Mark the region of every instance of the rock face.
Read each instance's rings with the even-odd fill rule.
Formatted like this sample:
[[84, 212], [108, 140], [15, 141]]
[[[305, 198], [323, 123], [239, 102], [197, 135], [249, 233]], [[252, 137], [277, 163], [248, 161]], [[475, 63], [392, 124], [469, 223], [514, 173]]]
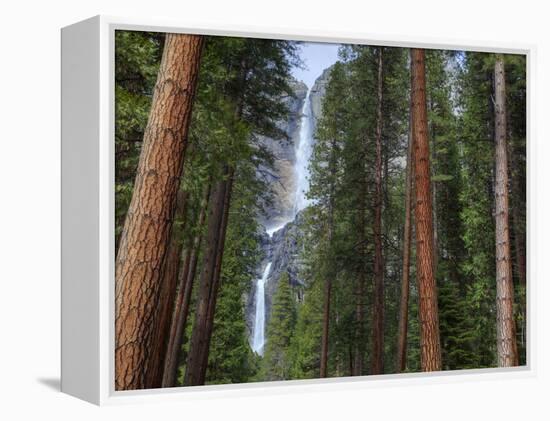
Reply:
[[323, 71], [323, 72], [316, 80], [311, 90], [310, 96], [312, 113], [314, 118], [314, 127], [316, 127], [318, 121], [321, 115], [322, 109], [322, 101], [324, 97], [326, 91], [326, 87], [332, 70], [332, 66]]
[[[265, 256], [257, 272], [257, 278], [261, 277], [261, 275], [268, 262], [272, 263], [270, 272], [265, 285], [265, 299], [266, 325], [270, 317], [272, 305], [272, 299], [277, 289], [281, 276], [286, 272], [289, 276], [291, 286], [300, 286], [304, 284], [299, 277], [302, 262], [300, 259], [300, 245], [299, 240], [303, 235], [303, 217], [302, 213], [298, 213], [293, 221], [288, 223], [271, 237], [266, 233], [262, 235], [262, 246]], [[256, 284], [254, 284], [247, 301], [247, 325], [252, 333], [255, 314], [255, 306]], [[296, 297], [301, 301], [301, 296]]]
[[299, 277], [302, 263], [300, 259], [301, 250], [299, 241], [303, 234], [303, 213], [299, 212], [293, 221], [289, 223], [282, 229], [274, 234], [271, 240], [271, 260], [272, 264], [269, 278], [265, 288], [266, 294], [266, 308], [267, 320], [271, 312], [271, 308], [272, 298], [276, 291], [280, 278], [286, 272], [289, 276], [291, 286], [302, 286], [303, 282]]
[[291, 84], [295, 97], [285, 100], [290, 111], [288, 120], [279, 123], [279, 127], [287, 134], [289, 140], [276, 140], [264, 137], [260, 139], [262, 145], [274, 155], [273, 168], [260, 167], [259, 176], [264, 178], [272, 190], [272, 203], [265, 206], [266, 214], [260, 215], [259, 222], [264, 226], [278, 226], [292, 218], [294, 202], [295, 181], [294, 176], [295, 148], [299, 140], [301, 112], [308, 89], [305, 83], [293, 80]]

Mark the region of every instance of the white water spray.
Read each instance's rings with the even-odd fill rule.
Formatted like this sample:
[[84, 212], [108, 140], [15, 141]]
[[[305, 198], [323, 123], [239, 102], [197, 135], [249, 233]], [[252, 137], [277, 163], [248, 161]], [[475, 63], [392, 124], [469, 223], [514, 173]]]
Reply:
[[265, 286], [271, 267], [271, 261], [265, 267], [262, 277], [256, 281], [256, 303], [254, 329], [252, 348], [257, 354], [262, 355], [265, 341]]
[[313, 137], [313, 130], [310, 95], [311, 89], [308, 90], [302, 109], [300, 132], [299, 141], [296, 151], [295, 171], [296, 185], [294, 204], [294, 218], [298, 212], [302, 210], [310, 204], [310, 200], [306, 196], [309, 189], [309, 164], [312, 153], [314, 140]]

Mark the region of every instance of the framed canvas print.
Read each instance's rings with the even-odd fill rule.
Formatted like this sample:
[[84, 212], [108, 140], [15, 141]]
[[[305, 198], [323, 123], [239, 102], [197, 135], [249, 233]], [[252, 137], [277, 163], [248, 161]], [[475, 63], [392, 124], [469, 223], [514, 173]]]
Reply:
[[387, 40], [347, 34], [263, 33], [228, 27], [220, 28], [98, 17], [62, 29], [62, 391], [96, 403], [162, 398], [188, 398], [195, 393], [254, 393], [269, 387], [308, 389], [340, 386], [351, 383], [436, 381], [441, 375], [510, 376], [532, 371], [527, 228], [528, 121], [530, 48], [492, 45], [433, 44], [420, 40]]

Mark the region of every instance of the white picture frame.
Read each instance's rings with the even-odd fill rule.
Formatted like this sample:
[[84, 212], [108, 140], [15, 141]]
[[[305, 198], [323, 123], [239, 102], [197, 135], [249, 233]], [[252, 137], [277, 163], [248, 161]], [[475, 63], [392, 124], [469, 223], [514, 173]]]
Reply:
[[267, 393], [290, 393], [378, 387], [400, 384], [443, 383], [536, 376], [536, 359], [533, 342], [536, 286], [531, 277], [531, 262], [528, 254], [527, 319], [527, 366], [504, 369], [483, 369], [448, 372], [406, 374], [242, 384], [125, 391], [114, 391], [114, 82], [114, 30], [128, 30], [237, 36], [408, 47], [454, 49], [521, 54], [527, 55], [528, 104], [527, 109], [528, 180], [527, 201], [528, 216], [527, 237], [529, 249], [533, 244], [529, 221], [533, 221], [530, 196], [531, 175], [533, 171], [531, 128], [531, 112], [533, 75], [532, 71], [536, 53], [534, 45], [516, 45], [481, 42], [467, 42], [400, 37], [389, 39], [370, 34], [323, 31], [308, 31], [301, 29], [261, 28], [250, 26], [219, 25], [161, 20], [97, 16], [62, 29], [62, 336], [62, 362], [61, 391], [98, 405], [111, 404], [251, 395]]

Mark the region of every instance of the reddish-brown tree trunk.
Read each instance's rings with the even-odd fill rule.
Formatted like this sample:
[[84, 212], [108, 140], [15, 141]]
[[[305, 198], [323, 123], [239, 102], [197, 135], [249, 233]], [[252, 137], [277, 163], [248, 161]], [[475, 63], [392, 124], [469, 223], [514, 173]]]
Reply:
[[410, 258], [412, 231], [411, 226], [412, 200], [412, 180], [414, 175], [414, 171], [413, 167], [414, 159], [413, 153], [414, 149], [412, 131], [412, 117], [409, 121], [409, 141], [407, 153], [407, 161], [405, 185], [405, 218], [403, 240], [402, 282], [401, 283], [400, 308], [398, 330], [397, 359], [396, 368], [397, 372], [402, 372], [406, 370], [407, 347], [408, 321], [408, 310], [410, 283]]
[[[174, 297], [176, 296], [178, 275], [180, 268], [182, 249], [183, 244], [180, 237], [178, 239], [173, 231], [170, 243], [167, 256], [164, 267], [160, 298], [158, 307], [159, 315], [158, 314], [155, 330], [156, 337], [152, 354], [152, 359], [160, 362], [155, 365], [155, 369], [148, 372], [145, 382], [145, 388], [157, 388], [162, 386], [162, 380], [164, 368], [164, 360], [170, 336], [170, 325], [175, 302]], [[185, 222], [185, 213], [187, 197], [187, 193], [180, 190], [177, 201], [176, 217]]]
[[[201, 274], [195, 319], [190, 345], [184, 381], [184, 385], [200, 385], [203, 360], [203, 353], [207, 346], [207, 341], [209, 341], [208, 324], [209, 313], [212, 302], [212, 295], [216, 289], [215, 278], [217, 267], [219, 245], [221, 238], [225, 208], [225, 201], [229, 183], [227, 178], [215, 183], [210, 196], [209, 202], [207, 239]], [[230, 171], [226, 170], [226, 177]]]
[[183, 160], [200, 62], [203, 40], [201, 36], [175, 34], [167, 34], [166, 40], [141, 153], [132, 199], [127, 214], [116, 260], [115, 280], [115, 390], [140, 389], [146, 387], [145, 381], [148, 371], [155, 371], [160, 362], [152, 360], [150, 350], [154, 348], [156, 320], [158, 313], [164, 262], [167, 254], [176, 201], [183, 165]]
[[415, 188], [416, 202], [415, 211], [417, 254], [417, 272], [419, 299], [419, 311], [421, 338], [421, 366], [423, 371], [436, 371], [441, 370], [441, 357], [437, 292], [434, 274], [434, 258], [431, 184], [430, 177], [430, 156], [428, 134], [426, 99], [425, 62], [425, 53], [423, 49], [411, 49], [412, 97], [412, 105], [413, 137], [415, 164]]
[[374, 257], [374, 294], [373, 317], [372, 361], [371, 366], [371, 374], [381, 374], [383, 370], [384, 330], [384, 265], [382, 249], [382, 202], [383, 198], [382, 191], [382, 125], [383, 63], [382, 48], [380, 47], [378, 53], [377, 112], [376, 139], [375, 189], [374, 204], [374, 218], [373, 225], [375, 256]]
[[197, 263], [202, 237], [202, 230], [205, 222], [208, 203], [208, 199], [210, 192], [210, 185], [205, 190], [205, 196], [202, 203], [197, 225], [198, 232], [195, 236], [190, 250], [186, 250], [182, 259], [185, 263], [178, 275], [178, 291], [174, 311], [172, 315], [171, 327], [164, 366], [164, 372], [162, 382], [162, 387], [172, 387], [176, 386], [177, 374], [180, 362], [181, 347], [183, 342], [184, 334], [188, 316]]
[[514, 295], [510, 251], [509, 222], [508, 171], [506, 129], [506, 97], [504, 61], [502, 55], [497, 55], [494, 68], [495, 98], [495, 141], [496, 145], [495, 156], [495, 214], [496, 252], [496, 278], [497, 294], [496, 298], [497, 328], [497, 348], [498, 366], [503, 367], [518, 366], [518, 356], [515, 332], [515, 322], [513, 310]]
[[199, 384], [204, 384], [206, 379], [206, 374], [208, 363], [209, 349], [213, 331], [213, 325], [214, 321], [216, 304], [221, 283], [221, 274], [227, 229], [229, 217], [229, 212], [233, 187], [234, 175], [234, 170], [231, 169], [228, 176], [226, 192], [224, 202], [224, 209], [223, 218], [220, 227], [220, 234], [216, 258], [216, 262], [214, 275], [213, 288], [210, 298], [206, 326], [204, 333], [205, 337], [203, 342], [202, 358], [199, 378], [198, 380]]

